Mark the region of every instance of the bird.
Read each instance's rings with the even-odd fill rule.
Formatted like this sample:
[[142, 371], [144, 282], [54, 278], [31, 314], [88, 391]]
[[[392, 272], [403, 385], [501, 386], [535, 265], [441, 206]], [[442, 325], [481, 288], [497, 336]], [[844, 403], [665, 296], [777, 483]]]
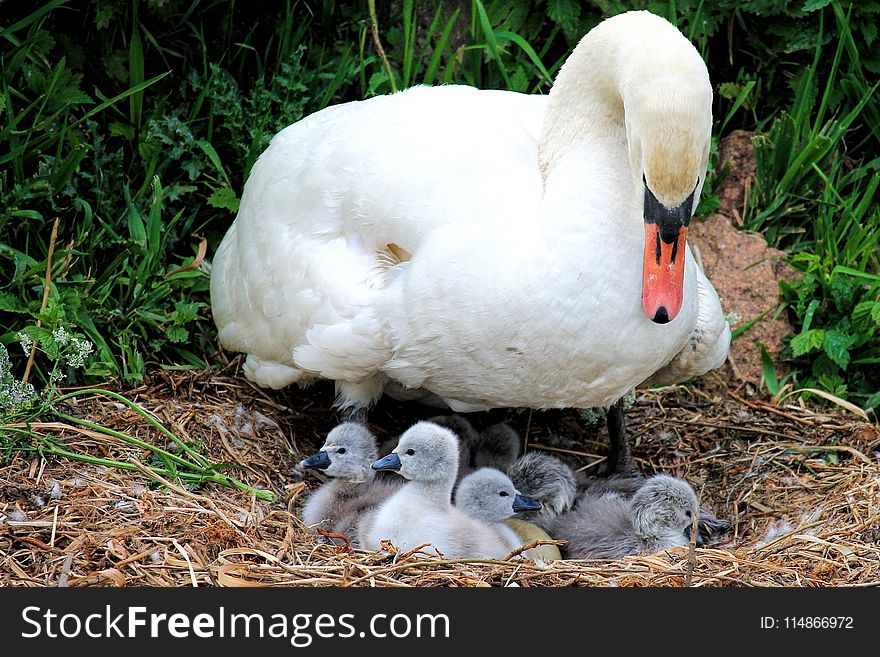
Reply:
[[582, 496], [573, 509], [555, 518], [547, 531], [555, 538], [567, 541], [561, 550], [565, 559], [614, 559], [629, 555], [649, 554], [678, 546], [689, 545], [694, 515], [698, 513], [698, 500], [691, 486], [683, 480], [666, 475], [651, 476], [630, 498], [612, 492]]
[[[535, 511], [541, 509], [541, 503], [521, 494], [507, 475], [498, 469], [490, 467], [480, 467], [461, 479], [456, 489], [455, 506], [471, 517], [490, 525], [505, 542], [510, 553], [526, 544], [515, 530], [504, 522], [520, 512]], [[525, 555], [534, 558], [531, 554]]]
[[[579, 477], [579, 489], [582, 494], [588, 494], [594, 496], [606, 493], [614, 493], [626, 498], [631, 497], [652, 479], [641, 474], [634, 475], [583, 476]], [[697, 541], [699, 545], [717, 541], [727, 533], [731, 526], [728, 520], [718, 517], [708, 508], [700, 505], [698, 519], [698, 532]]]
[[507, 469], [507, 473], [518, 490], [527, 496], [540, 502], [543, 506], [540, 510], [519, 514], [520, 518], [530, 521], [545, 529], [554, 518], [568, 511], [574, 506], [579, 494], [578, 479], [576, 473], [566, 464], [557, 457], [533, 451], [525, 454], [512, 463]]
[[638, 385], [681, 382], [724, 364], [731, 334], [716, 291], [694, 259], [686, 234], [705, 182], [712, 127], [712, 89], [705, 63], [689, 40], [666, 19], [642, 10], [609, 17], [589, 31], [565, 60], [548, 95], [477, 89], [463, 85], [417, 86], [397, 93], [327, 107], [279, 131], [256, 161], [243, 188], [239, 210], [212, 259], [210, 298], [220, 343], [227, 350], [245, 353], [244, 374], [260, 386], [276, 388], [323, 379], [335, 381], [336, 405], [344, 419], [366, 422], [367, 411], [383, 394], [444, 404], [459, 414], [497, 408], [607, 408], [611, 471], [626, 474], [636, 471], [626, 434], [622, 398]]
[[359, 528], [359, 544], [366, 549], [379, 550], [383, 548], [383, 541], [390, 541], [396, 549], [408, 552], [429, 544], [440, 554], [449, 558], [503, 558], [509, 554], [508, 546], [499, 534], [489, 525], [473, 518], [451, 504], [451, 497], [458, 466], [458, 448], [456, 435], [450, 430], [430, 422], [422, 421], [414, 424], [401, 435], [398, 446], [388, 455], [374, 462], [372, 468], [378, 471], [394, 471], [408, 480], [401, 488], [365, 517]]
[[504, 470], [515, 461], [520, 454], [521, 444], [519, 434], [506, 423], [497, 423], [478, 431], [466, 418], [459, 414], [431, 416], [427, 421], [449, 428], [458, 436], [460, 452], [458, 481], [480, 467], [489, 467]]
[[317, 469], [332, 478], [310, 494], [300, 514], [304, 525], [347, 537], [356, 546], [358, 524], [362, 517], [398, 489], [401, 483], [398, 479], [377, 478], [371, 465], [378, 458], [377, 441], [373, 433], [360, 423], [346, 422], [335, 427], [329, 432], [321, 450], [303, 459], [299, 464], [302, 469]]
[[[629, 499], [653, 479], [642, 474], [632, 475], [586, 476], [573, 470], [561, 460], [553, 456], [534, 451], [527, 453], [515, 461], [506, 471], [518, 490], [542, 503], [542, 509], [536, 512], [520, 513], [520, 517], [528, 520], [547, 530], [558, 516], [565, 514], [585, 500], [589, 501], [607, 494], [612, 494], [624, 499]], [[701, 506], [699, 510], [697, 539], [700, 544], [712, 542], [720, 538], [730, 527], [729, 521], [718, 517], [709, 509]]]

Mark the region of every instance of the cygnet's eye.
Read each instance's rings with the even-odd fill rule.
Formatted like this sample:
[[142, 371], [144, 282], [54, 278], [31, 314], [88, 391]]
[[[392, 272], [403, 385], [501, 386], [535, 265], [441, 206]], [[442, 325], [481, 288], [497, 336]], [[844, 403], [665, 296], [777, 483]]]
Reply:
[[692, 516], [692, 512], [690, 510], [686, 510], [686, 516], [689, 518], [693, 517]]
[[414, 449], [410, 448], [411, 449], [406, 450], [405, 454], [409, 456], [411, 456], [415, 454], [415, 453]]
[[337, 454], [345, 454], [347, 450], [343, 447], [344, 448], [340, 448], [337, 450]]
[[506, 491], [502, 491], [498, 494], [502, 497], [508, 497], [509, 495], [510, 494]]

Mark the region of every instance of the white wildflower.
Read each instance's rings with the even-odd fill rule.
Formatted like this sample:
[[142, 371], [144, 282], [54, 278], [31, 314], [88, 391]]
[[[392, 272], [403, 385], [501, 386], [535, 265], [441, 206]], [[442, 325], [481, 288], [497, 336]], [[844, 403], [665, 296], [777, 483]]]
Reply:
[[734, 327], [741, 322], [741, 317], [736, 311], [732, 311], [725, 314], [724, 319], [729, 323], [730, 327]]
[[74, 350], [67, 355], [66, 359], [69, 365], [73, 367], [82, 367], [87, 357], [93, 353], [93, 346], [91, 342], [74, 337], [69, 340]]
[[25, 354], [29, 355], [34, 344], [32, 338], [22, 331], [23, 332], [18, 332], [16, 336]]
[[13, 376], [10, 360], [5, 346], [0, 345], [0, 412], [7, 412], [28, 408], [38, 401], [39, 397], [33, 385], [29, 383], [24, 383]]
[[59, 327], [52, 332], [53, 337], [55, 341], [59, 348], [61, 348], [67, 345], [70, 339], [70, 335], [69, 335], [64, 327]]

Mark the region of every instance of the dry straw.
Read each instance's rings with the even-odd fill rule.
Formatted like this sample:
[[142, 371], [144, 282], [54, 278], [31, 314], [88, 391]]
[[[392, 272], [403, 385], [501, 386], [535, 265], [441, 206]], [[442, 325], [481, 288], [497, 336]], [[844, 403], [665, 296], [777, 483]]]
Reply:
[[[126, 393], [189, 444], [204, 444], [205, 456], [229, 466], [242, 481], [280, 494], [276, 503], [261, 502], [243, 492], [212, 484], [193, 491], [172, 480], [157, 486], [139, 472], [21, 454], [0, 468], [0, 585], [39, 586], [666, 586], [862, 586], [880, 584], [880, 430], [854, 416], [793, 403], [777, 406], [719, 388], [675, 389], [642, 393], [628, 415], [637, 460], [649, 472], [667, 472], [691, 480], [705, 505], [732, 522], [733, 532], [725, 542], [690, 552], [688, 548], [612, 561], [559, 561], [539, 564], [515, 555], [508, 560], [450, 560], [420, 552], [382, 555], [331, 545], [302, 525], [296, 514], [315, 479], [302, 480], [293, 467], [303, 455], [318, 446], [337, 418], [330, 409], [332, 390], [323, 387], [273, 394], [252, 387], [239, 377], [205, 374], [165, 374], [152, 384]], [[575, 411], [520, 413], [509, 411], [474, 417], [475, 422], [509, 420], [530, 445], [565, 444], [557, 454], [578, 468], [588, 468], [608, 448], [604, 429], [587, 427]], [[112, 437], [56, 422], [39, 425], [38, 432], [62, 440], [74, 451], [147, 465], [151, 454]], [[173, 446], [126, 406], [98, 397], [71, 403], [68, 412], [171, 450]], [[370, 419], [386, 438], [433, 412], [428, 409], [382, 402]]]

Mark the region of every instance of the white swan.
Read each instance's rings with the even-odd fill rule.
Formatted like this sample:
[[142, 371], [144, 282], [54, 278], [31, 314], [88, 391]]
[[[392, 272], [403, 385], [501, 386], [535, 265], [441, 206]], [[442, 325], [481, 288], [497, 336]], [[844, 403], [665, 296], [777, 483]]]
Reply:
[[387, 392], [428, 391], [458, 412], [516, 406], [544, 408], [609, 406], [643, 381], [674, 382], [704, 373], [724, 362], [731, 337], [715, 290], [698, 267], [686, 243], [687, 227], [703, 186], [710, 144], [712, 92], [705, 64], [689, 41], [668, 21], [647, 12], [630, 12], [606, 19], [584, 37], [563, 66], [548, 97], [460, 86], [426, 87], [327, 108], [282, 130], [255, 164], [243, 192], [240, 211], [214, 257], [211, 285], [212, 310], [224, 348], [246, 353], [245, 374], [261, 386], [278, 387], [322, 377], [336, 381], [338, 406], [360, 412]]

